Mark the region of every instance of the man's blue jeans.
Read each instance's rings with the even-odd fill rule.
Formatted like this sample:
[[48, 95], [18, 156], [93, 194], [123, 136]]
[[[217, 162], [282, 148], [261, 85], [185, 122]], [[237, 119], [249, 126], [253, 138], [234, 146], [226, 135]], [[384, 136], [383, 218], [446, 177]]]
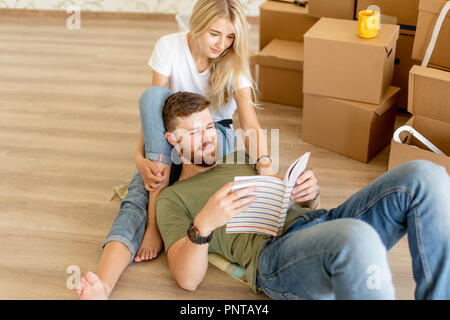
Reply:
[[428, 161], [416, 160], [401, 165], [389, 171], [355, 194], [337, 208], [329, 210], [320, 209], [304, 215], [280, 237], [271, 239], [266, 243], [260, 254], [257, 276], [257, 283], [268, 296], [274, 299], [392, 299], [396, 297], [387, 260], [387, 251], [395, 245], [397, 241], [407, 234], [416, 286], [415, 299], [450, 299], [450, 178], [444, 168]]

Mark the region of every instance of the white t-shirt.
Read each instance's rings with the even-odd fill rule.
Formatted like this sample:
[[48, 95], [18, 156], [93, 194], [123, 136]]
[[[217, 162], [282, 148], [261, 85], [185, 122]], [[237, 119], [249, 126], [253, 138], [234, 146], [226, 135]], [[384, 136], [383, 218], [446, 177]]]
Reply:
[[[210, 68], [201, 73], [199, 73], [191, 54], [187, 39], [187, 32], [180, 32], [162, 36], [156, 43], [148, 64], [152, 69], [161, 74], [169, 77], [169, 88], [172, 92], [185, 91], [196, 93], [206, 96], [206, 92], [208, 87], [208, 81], [210, 73]], [[237, 107], [233, 96], [232, 73], [228, 82], [228, 91], [231, 95], [228, 103], [222, 106], [218, 112], [214, 112], [213, 108], [210, 108], [214, 122], [226, 119], [231, 119]], [[241, 74], [239, 81], [239, 89], [252, 86], [250, 80]]]

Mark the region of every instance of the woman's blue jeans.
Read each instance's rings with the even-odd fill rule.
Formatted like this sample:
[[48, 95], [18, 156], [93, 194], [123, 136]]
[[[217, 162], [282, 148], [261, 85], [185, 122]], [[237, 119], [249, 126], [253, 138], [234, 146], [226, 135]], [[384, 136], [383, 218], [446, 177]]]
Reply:
[[407, 234], [412, 263], [413, 273], [416, 284], [415, 299], [450, 299], [450, 179], [444, 167], [422, 160], [416, 160], [401, 165], [389, 171], [355, 194], [338, 207], [330, 210], [317, 210], [304, 215], [281, 236], [268, 240], [260, 254], [257, 278], [258, 285], [270, 298], [278, 299], [394, 299], [395, 294], [387, 259], [387, 251], [395, 245], [400, 238]]
[[[136, 171], [130, 183], [127, 194], [121, 203], [118, 214], [103, 245], [103, 248], [109, 241], [117, 241], [122, 243], [131, 251], [131, 265], [143, 239], [148, 218], [148, 203], [149, 193], [145, 188], [143, 180], [139, 170]], [[152, 160], [158, 161], [162, 154], [161, 161], [167, 164], [171, 164], [173, 160], [180, 161], [176, 150], [167, 141], [165, 137], [165, 128], [162, 116], [163, 109], [166, 99], [173, 93], [163, 87], [150, 87], [143, 94], [140, 99], [140, 114], [144, 140], [145, 157]], [[236, 136], [231, 124], [230, 128], [216, 122], [215, 124], [219, 148], [219, 157], [223, 156], [234, 151], [236, 144]]]

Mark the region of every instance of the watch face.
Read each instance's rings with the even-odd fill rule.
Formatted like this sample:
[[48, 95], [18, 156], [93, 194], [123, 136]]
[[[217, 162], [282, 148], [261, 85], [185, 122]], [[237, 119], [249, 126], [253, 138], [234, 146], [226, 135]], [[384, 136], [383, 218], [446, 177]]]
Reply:
[[269, 159], [267, 158], [260, 160], [259, 163], [261, 167], [267, 167], [271, 164]]
[[188, 238], [194, 243], [198, 244], [202, 244], [209, 243], [211, 240], [212, 233], [207, 237], [201, 237], [197, 228], [191, 224], [188, 230]]
[[263, 168], [268, 167], [270, 166], [272, 162], [271, 163], [271, 158], [270, 158], [266, 156], [262, 157], [261, 157], [257, 163], [258, 163], [259, 167]]
[[197, 231], [196, 228], [191, 225], [188, 230], [188, 234], [189, 238], [191, 241], [195, 241], [196, 239], [196, 235], [195, 231]]
[[202, 240], [199, 234], [199, 232], [197, 228], [195, 226], [191, 225], [188, 230], [189, 238], [192, 242], [197, 243], [201, 243], [201, 239]]

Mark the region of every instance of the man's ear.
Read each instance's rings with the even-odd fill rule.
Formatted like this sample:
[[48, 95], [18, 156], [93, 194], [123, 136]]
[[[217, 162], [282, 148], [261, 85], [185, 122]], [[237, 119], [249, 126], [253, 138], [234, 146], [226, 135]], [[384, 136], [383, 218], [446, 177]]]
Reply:
[[178, 143], [178, 142], [175, 136], [170, 132], [165, 132], [165, 136], [168, 142], [173, 146], [177, 145]]

